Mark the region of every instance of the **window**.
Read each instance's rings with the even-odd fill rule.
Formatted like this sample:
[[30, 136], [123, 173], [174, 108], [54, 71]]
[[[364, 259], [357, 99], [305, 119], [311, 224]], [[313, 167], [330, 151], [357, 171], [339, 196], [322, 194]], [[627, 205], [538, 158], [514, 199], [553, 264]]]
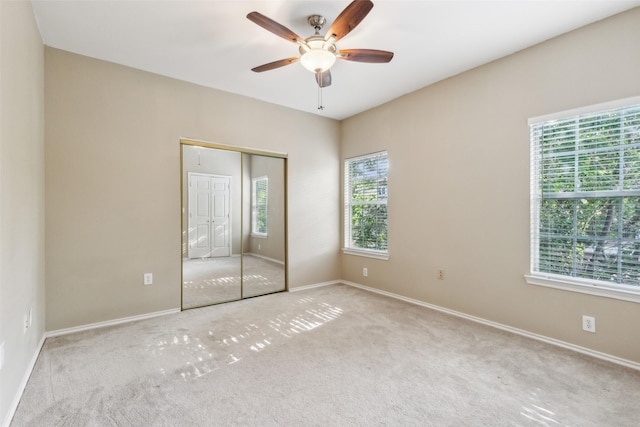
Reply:
[[[549, 285], [550, 282], [565, 283], [582, 292], [587, 288], [600, 288], [599, 292], [587, 292], [619, 298], [622, 292], [628, 296], [621, 299], [637, 300], [627, 294], [640, 295], [640, 102], [638, 98], [633, 106], [627, 101], [618, 106], [596, 107], [594, 112], [582, 112], [568, 116], [530, 120], [531, 142], [531, 268], [530, 283]], [[536, 278], [548, 279], [547, 283], [537, 283]]]
[[260, 177], [252, 180], [252, 234], [259, 236], [267, 236], [268, 228], [268, 177]]
[[388, 190], [387, 182], [388, 160], [386, 151], [365, 156], [345, 160], [345, 187], [344, 191], [345, 205], [344, 217], [345, 223], [345, 252], [366, 254], [386, 259], [387, 249], [387, 208]]

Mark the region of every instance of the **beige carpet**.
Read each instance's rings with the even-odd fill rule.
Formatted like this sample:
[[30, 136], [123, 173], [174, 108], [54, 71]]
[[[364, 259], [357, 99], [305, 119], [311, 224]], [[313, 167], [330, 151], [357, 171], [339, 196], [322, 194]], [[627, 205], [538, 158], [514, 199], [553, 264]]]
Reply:
[[[259, 295], [285, 290], [285, 278], [283, 265], [258, 257], [246, 254], [242, 257], [226, 257], [199, 259], [183, 260], [183, 279], [182, 308], [188, 308], [199, 307]], [[242, 274], [243, 281], [239, 280]]]
[[374, 426], [637, 426], [640, 419], [640, 373], [546, 344], [343, 285], [336, 285], [295, 293], [282, 293], [199, 309], [133, 323], [47, 339], [11, 426]]

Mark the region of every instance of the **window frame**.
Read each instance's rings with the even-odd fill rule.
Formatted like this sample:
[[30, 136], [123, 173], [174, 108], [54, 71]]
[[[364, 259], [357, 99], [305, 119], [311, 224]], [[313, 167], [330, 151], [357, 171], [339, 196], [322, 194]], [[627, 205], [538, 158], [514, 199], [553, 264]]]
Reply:
[[[388, 221], [388, 198], [389, 156], [386, 150], [376, 152], [344, 159], [343, 170], [344, 175], [343, 192], [343, 217], [344, 221], [343, 238], [343, 246], [342, 251], [346, 254], [385, 260], [389, 260], [388, 239], [389, 230]], [[370, 202], [357, 204], [370, 204], [385, 205], [387, 213], [387, 224], [386, 228], [387, 238], [387, 248], [383, 250], [357, 247], [352, 245], [352, 213], [351, 208], [353, 204], [350, 191], [351, 187], [350, 172], [349, 173], [350, 165], [355, 161], [361, 161], [382, 156], [385, 158], [387, 163], [387, 169], [384, 177], [387, 181], [386, 190], [386, 197], [382, 200], [376, 200], [375, 203]]]
[[[251, 235], [255, 237], [266, 238], [268, 237], [268, 203], [269, 193], [268, 176], [259, 176], [261, 177], [252, 178], [251, 203]], [[259, 207], [257, 197], [257, 185], [259, 181], [264, 181], [266, 194], [264, 205], [265, 219], [265, 231], [263, 232], [258, 230], [258, 209]]]
[[640, 303], [640, 286], [619, 284], [612, 282], [589, 279], [537, 271], [539, 251], [540, 217], [540, 207], [542, 195], [539, 183], [539, 166], [540, 158], [539, 147], [533, 133], [533, 126], [556, 120], [564, 120], [575, 117], [592, 114], [605, 113], [612, 110], [628, 108], [640, 105], [640, 96], [564, 111], [537, 117], [530, 118], [528, 122], [531, 129], [530, 139], [530, 272], [524, 276], [528, 284], [541, 286], [610, 298]]

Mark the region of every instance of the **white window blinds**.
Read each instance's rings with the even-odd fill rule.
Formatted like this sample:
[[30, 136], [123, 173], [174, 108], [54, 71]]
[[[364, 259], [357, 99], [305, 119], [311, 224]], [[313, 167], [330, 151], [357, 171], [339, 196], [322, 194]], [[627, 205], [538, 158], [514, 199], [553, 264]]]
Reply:
[[252, 180], [252, 230], [253, 234], [266, 236], [268, 232], [268, 177], [261, 177]]
[[345, 203], [345, 248], [370, 251], [387, 252], [387, 208], [388, 190], [387, 183], [388, 161], [386, 151], [365, 156], [345, 160], [345, 187], [344, 191]]
[[542, 273], [588, 280], [623, 287], [631, 286], [640, 291], [640, 105], [632, 105], [531, 123], [531, 187], [532, 203], [531, 228], [531, 273]]

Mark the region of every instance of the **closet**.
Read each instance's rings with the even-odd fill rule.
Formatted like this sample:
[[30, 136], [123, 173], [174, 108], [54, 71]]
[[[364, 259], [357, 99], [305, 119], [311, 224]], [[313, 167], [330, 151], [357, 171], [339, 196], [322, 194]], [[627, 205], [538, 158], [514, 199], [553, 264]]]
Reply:
[[181, 139], [182, 215], [182, 309], [199, 307], [287, 290], [286, 183], [287, 157], [283, 154]]

